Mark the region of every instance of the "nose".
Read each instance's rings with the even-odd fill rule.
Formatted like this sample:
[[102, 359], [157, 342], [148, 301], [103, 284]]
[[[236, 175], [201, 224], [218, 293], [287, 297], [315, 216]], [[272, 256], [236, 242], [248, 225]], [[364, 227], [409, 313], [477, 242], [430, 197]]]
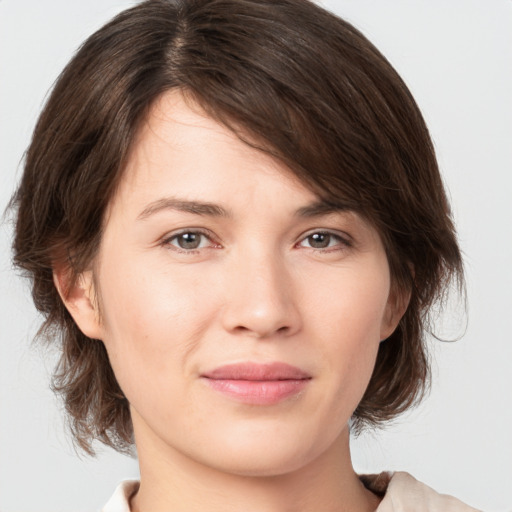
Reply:
[[227, 280], [225, 288], [225, 304], [222, 315], [223, 326], [229, 333], [245, 335], [257, 338], [269, 338], [275, 336], [287, 337], [299, 331], [302, 326], [302, 320], [299, 309], [299, 298], [292, 274], [286, 267], [285, 263], [273, 254], [259, 256], [247, 253], [230, 263], [226, 276]]

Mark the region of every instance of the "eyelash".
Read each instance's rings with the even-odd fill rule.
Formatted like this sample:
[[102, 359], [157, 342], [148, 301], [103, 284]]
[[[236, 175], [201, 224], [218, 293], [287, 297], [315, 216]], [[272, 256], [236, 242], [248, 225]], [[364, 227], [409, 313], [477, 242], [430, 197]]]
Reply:
[[301, 246], [302, 242], [303, 243], [312, 237], [316, 235], [320, 235], [329, 237], [337, 241], [336, 245], [332, 246], [328, 246], [324, 248], [308, 247], [315, 252], [326, 253], [345, 250], [353, 246], [352, 242], [348, 236], [342, 236], [341, 234], [333, 232], [326, 230], [313, 230], [308, 233], [304, 236], [301, 239], [296, 245]]
[[[218, 243], [214, 242], [212, 234], [208, 231], [200, 229], [191, 229], [189, 228], [173, 234], [162, 240], [161, 245], [167, 247], [171, 248], [179, 253], [191, 255], [196, 254], [202, 249], [217, 248], [222, 246]], [[354, 245], [348, 236], [343, 236], [338, 233], [325, 230], [313, 230], [303, 236], [293, 247], [303, 247], [302, 244], [313, 236], [318, 235], [330, 237], [330, 242], [333, 238], [336, 242], [335, 246], [330, 246], [319, 248], [311, 247], [306, 247], [317, 253], [328, 253], [346, 250]], [[207, 247], [201, 247], [189, 249], [177, 246], [172, 242], [185, 235], [198, 235], [205, 238], [212, 244]]]
[[186, 249], [173, 244], [172, 242], [185, 235], [198, 235], [203, 237], [209, 240], [212, 246], [206, 248], [219, 248], [220, 244], [213, 242], [213, 238], [212, 234], [208, 231], [203, 230], [199, 229], [191, 229], [189, 228], [173, 234], [169, 236], [162, 240], [161, 245], [166, 247], [170, 247], [179, 253], [188, 254], [197, 254], [200, 249], [204, 249], [204, 247], [200, 247], [195, 249]]

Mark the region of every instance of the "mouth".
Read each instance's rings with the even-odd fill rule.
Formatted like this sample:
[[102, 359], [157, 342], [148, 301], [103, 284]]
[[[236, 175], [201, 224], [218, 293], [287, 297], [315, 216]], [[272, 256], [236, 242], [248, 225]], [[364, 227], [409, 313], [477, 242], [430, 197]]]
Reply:
[[226, 365], [216, 368], [201, 375], [202, 379], [214, 390], [234, 400], [253, 405], [269, 405], [276, 404], [292, 397], [296, 397], [303, 392], [312, 378], [308, 373], [298, 368], [285, 363], [277, 362], [266, 364], [249, 363], [243, 363]]

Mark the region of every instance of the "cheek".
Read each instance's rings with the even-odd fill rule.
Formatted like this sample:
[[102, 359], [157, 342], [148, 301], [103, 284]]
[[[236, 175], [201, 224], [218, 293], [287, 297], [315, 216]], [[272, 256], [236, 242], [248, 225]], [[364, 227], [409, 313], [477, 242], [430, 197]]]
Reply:
[[331, 282], [329, 297], [335, 297], [334, 301], [319, 298], [312, 313], [318, 333], [323, 332], [323, 342], [325, 346], [326, 363], [334, 379], [338, 381], [337, 394], [345, 397], [338, 403], [343, 403], [350, 393], [354, 408], [363, 395], [373, 371], [380, 342], [381, 328], [386, 315], [389, 290], [389, 280], [387, 272], [378, 270], [370, 273], [352, 273], [344, 274], [343, 279], [338, 282]]
[[208, 288], [200, 285], [193, 276], [176, 273], [172, 275], [157, 265], [138, 264], [136, 258], [119, 256], [100, 268], [101, 298], [104, 335], [103, 339], [115, 374], [123, 390], [130, 400], [136, 400], [139, 393], [155, 392], [175, 385], [173, 379], [184, 372], [191, 371], [187, 364], [196, 349], [203, 330], [213, 313]]
[[370, 262], [360, 268], [341, 269], [316, 275], [310, 272], [304, 293], [305, 299], [309, 304], [306, 310], [312, 321], [317, 324], [317, 329], [329, 330], [329, 339], [343, 339], [345, 344], [359, 346], [366, 341], [376, 340], [380, 342], [380, 331], [386, 316], [390, 285], [389, 273], [385, 259], [382, 261]]

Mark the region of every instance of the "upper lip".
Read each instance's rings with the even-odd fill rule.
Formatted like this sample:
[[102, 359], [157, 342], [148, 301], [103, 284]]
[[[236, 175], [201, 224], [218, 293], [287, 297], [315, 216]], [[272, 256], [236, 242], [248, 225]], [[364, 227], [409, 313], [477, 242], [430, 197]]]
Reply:
[[244, 363], [227, 364], [201, 374], [202, 377], [217, 380], [238, 380], [261, 381], [292, 380], [297, 380], [310, 379], [311, 375], [297, 367], [281, 362], [264, 363], [242, 362]]

